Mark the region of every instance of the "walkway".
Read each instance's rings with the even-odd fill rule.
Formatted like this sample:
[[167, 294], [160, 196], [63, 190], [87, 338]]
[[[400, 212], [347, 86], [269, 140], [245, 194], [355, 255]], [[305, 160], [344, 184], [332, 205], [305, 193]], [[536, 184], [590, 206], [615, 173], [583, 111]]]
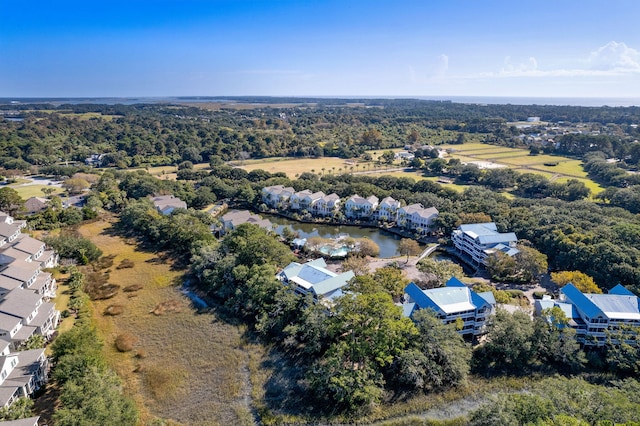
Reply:
[[423, 259], [423, 258], [427, 257], [440, 247], [440, 244], [436, 244], [433, 246], [427, 247], [423, 252], [422, 254], [418, 256], [416, 263]]

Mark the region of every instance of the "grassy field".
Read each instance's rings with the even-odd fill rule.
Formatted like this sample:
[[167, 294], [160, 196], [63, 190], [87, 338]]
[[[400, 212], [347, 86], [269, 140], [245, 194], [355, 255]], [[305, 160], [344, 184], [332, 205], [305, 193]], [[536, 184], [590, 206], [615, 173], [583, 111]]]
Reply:
[[463, 162], [485, 161], [503, 165], [522, 173], [534, 173], [542, 175], [555, 182], [564, 182], [569, 179], [576, 179], [585, 183], [587, 187], [591, 189], [593, 195], [603, 191], [602, 187], [590, 179], [584, 170], [581, 161], [561, 156], [545, 155], [529, 155], [529, 150], [502, 147], [475, 143], [460, 145], [444, 145], [440, 147], [450, 150], [445, 158], [456, 158]]
[[340, 174], [354, 171], [354, 172], [366, 170], [363, 163], [356, 163], [355, 160], [347, 160], [335, 157], [324, 157], [320, 158], [308, 158], [292, 159], [274, 158], [259, 160], [248, 160], [238, 167], [250, 171], [258, 169], [262, 169], [271, 173], [284, 172], [289, 178], [293, 178], [305, 172], [312, 172], [318, 174]]
[[[249, 359], [262, 357], [262, 347], [245, 342], [243, 328], [223, 322], [210, 312], [200, 312], [193, 307], [189, 299], [180, 292], [181, 272], [173, 270], [171, 262], [154, 253], [141, 251], [131, 242], [111, 234], [109, 222], [99, 221], [81, 226], [78, 230], [100, 247], [106, 256], [114, 256], [109, 282], [122, 286], [142, 285], [141, 289], [131, 292], [120, 291], [113, 299], [92, 302], [95, 323], [105, 344], [104, 351], [110, 365], [122, 379], [127, 392], [134, 397], [142, 415], [142, 424], [146, 424], [157, 418], [168, 420], [170, 424], [207, 425], [250, 424], [252, 420], [248, 407], [248, 400], [254, 392], [251, 386], [261, 386], [260, 382], [250, 376]], [[114, 346], [115, 338], [122, 334], [130, 334], [138, 341], [132, 352], [121, 353]], [[107, 306], [118, 305], [125, 310], [118, 316], [103, 315]], [[133, 268], [115, 269], [124, 258], [133, 261]], [[161, 307], [162, 314], [153, 314]]]
[[51, 195], [60, 195], [66, 191], [62, 188], [53, 186], [43, 185], [27, 185], [23, 186], [17, 185], [8, 185], [15, 190], [22, 199], [26, 200], [32, 197], [45, 197], [45, 195], [42, 191], [43, 188], [49, 188], [55, 191]]

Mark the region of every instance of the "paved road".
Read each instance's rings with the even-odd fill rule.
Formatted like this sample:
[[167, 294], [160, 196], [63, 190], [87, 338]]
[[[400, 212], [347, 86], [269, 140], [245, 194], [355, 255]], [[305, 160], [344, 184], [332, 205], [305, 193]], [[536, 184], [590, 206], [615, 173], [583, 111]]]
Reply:
[[19, 187], [35, 185], [47, 185], [57, 187], [62, 187], [62, 183], [61, 182], [43, 178], [23, 178], [30, 181], [25, 183], [14, 185], [14, 187]]

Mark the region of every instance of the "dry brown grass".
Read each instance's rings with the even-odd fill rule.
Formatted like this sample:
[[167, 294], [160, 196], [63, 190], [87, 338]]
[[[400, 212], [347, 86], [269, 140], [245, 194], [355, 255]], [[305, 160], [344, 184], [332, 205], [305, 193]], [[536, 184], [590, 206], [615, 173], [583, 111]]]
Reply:
[[[119, 352], [114, 345], [105, 345], [104, 352], [109, 364], [121, 377], [125, 391], [133, 397], [141, 413], [140, 425], [148, 424], [158, 420], [165, 424], [212, 425], [245, 424], [250, 417], [245, 396], [257, 395], [265, 379], [262, 375], [254, 375], [259, 369], [247, 368], [250, 356], [257, 365], [265, 352], [261, 345], [247, 345], [243, 338], [245, 329], [219, 320], [214, 313], [196, 311], [188, 300], [174, 284], [179, 282], [181, 272], [173, 270], [171, 262], [157, 262], [158, 254], [138, 251], [135, 246], [108, 232], [109, 223], [101, 221], [82, 225], [79, 231], [100, 247], [106, 255], [114, 255], [114, 264], [118, 265], [124, 258], [134, 262], [134, 268], [120, 269], [113, 268], [108, 282], [118, 283], [124, 288], [136, 286], [137, 297], [129, 298], [130, 293], [120, 292], [108, 301], [98, 300], [93, 302], [93, 319], [102, 340], [113, 343], [118, 335], [128, 333], [137, 337], [138, 341], [134, 349], [135, 354]], [[102, 316], [108, 305], [124, 305], [124, 312], [117, 316]], [[172, 310], [162, 315], [151, 314], [158, 307]]]

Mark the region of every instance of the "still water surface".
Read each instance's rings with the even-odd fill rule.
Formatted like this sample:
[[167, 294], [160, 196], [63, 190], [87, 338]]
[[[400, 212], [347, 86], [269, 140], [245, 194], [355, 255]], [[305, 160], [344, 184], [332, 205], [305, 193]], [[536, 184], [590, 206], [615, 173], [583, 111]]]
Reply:
[[302, 238], [307, 238], [317, 236], [325, 238], [333, 238], [337, 237], [341, 234], [347, 234], [353, 238], [368, 238], [374, 241], [380, 248], [380, 258], [387, 258], [399, 256], [398, 245], [400, 241], [401, 237], [377, 228], [368, 228], [356, 226], [333, 226], [335, 225], [301, 223], [278, 216], [263, 214], [263, 216], [274, 224], [275, 230], [280, 235], [283, 229], [288, 226]]

